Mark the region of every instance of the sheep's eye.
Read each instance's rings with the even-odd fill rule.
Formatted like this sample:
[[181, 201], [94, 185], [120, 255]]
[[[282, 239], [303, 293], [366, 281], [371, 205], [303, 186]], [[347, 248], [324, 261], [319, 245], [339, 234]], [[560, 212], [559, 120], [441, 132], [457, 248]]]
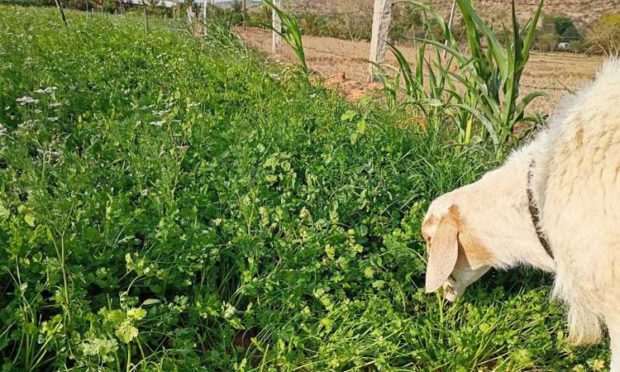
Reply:
[[431, 242], [431, 237], [428, 235], [425, 234], [423, 235], [424, 239], [425, 240], [427, 245], [430, 246]]

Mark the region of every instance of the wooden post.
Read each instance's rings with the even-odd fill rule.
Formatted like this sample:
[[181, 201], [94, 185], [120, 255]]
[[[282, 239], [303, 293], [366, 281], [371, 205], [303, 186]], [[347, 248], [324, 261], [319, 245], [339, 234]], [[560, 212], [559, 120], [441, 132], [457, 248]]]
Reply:
[[203, 0], [202, 9], [202, 27], [201, 25], [202, 30], [202, 34], [205, 35], [206, 34], [207, 14], [208, 0]]
[[208, 1], [206, 0], [202, 0], [202, 22], [207, 23], [207, 9]]
[[247, 15], [248, 17], [247, 8], [247, 0], [243, 0], [243, 29], [245, 30], [247, 26]]
[[60, 0], [55, 0], [55, 3], [60, 14], [62, 22], [64, 23], [65, 28], [68, 28], [68, 25], [64, 11], [59, 1]]
[[187, 9], [187, 22], [190, 28], [193, 35], [195, 36], [194, 19], [194, 12], [193, 7], [190, 2], [190, 4]]
[[144, 0], [142, 0], [143, 14], [145, 24], [145, 28], [147, 33], [149, 32], [149, 27], [148, 12], [147, 5]]
[[[272, 49], [273, 53], [280, 53], [282, 49], [283, 42], [281, 36], [277, 33], [282, 31], [281, 19], [280, 18], [275, 11], [272, 11], [272, 25], [273, 29], [272, 34]], [[283, 0], [273, 0], [273, 4], [280, 9], [282, 9], [282, 4]]]
[[375, 0], [374, 5], [372, 33], [370, 48], [370, 61], [374, 62], [369, 64], [369, 81], [374, 82], [378, 80], [377, 68], [373, 63], [380, 64], [384, 61], [387, 48], [387, 43], [389, 30], [391, 19], [391, 10], [392, 0]]

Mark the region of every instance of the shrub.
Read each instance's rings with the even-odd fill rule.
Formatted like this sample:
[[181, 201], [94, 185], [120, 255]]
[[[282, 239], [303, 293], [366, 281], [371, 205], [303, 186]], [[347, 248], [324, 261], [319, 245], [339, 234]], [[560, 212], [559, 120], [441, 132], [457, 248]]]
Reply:
[[244, 20], [243, 19], [244, 16], [242, 11], [238, 11], [234, 8], [230, 9], [225, 9], [215, 6], [209, 8], [210, 12], [209, 13], [210, 22], [217, 22], [221, 23], [223, 22], [231, 26], [235, 26], [243, 24]]
[[[491, 139], [498, 160], [520, 139], [514, 135], [514, 127], [521, 122], [536, 122], [536, 118], [527, 116], [525, 111], [530, 102], [544, 93], [534, 92], [523, 96], [520, 92], [520, 80], [529, 56], [542, 6], [542, 1], [533, 16], [522, 29], [518, 22], [513, 1], [511, 33], [506, 32], [503, 38], [498, 37], [478, 15], [469, 0], [456, 0], [462, 15], [469, 50], [464, 52], [448, 23], [427, 5], [417, 3], [428, 18], [427, 24], [435, 24], [443, 37], [437, 37], [434, 29], [429, 28], [425, 39], [419, 40], [424, 43], [417, 50], [416, 71], [412, 69], [400, 51], [390, 46], [398, 61], [405, 86], [405, 103], [417, 106], [429, 123], [455, 122], [459, 129], [459, 140], [468, 145], [472, 140], [474, 123], [481, 124], [482, 138]], [[386, 85], [389, 102], [395, 102], [398, 91]], [[427, 58], [427, 46], [433, 47], [433, 57]], [[399, 75], [391, 85], [398, 87], [400, 80]], [[489, 47], [483, 47], [483, 40]]]
[[579, 32], [573, 22], [571, 18], [567, 16], [545, 16], [543, 19], [543, 25], [548, 24], [552, 25], [555, 32], [558, 36], [560, 42], [572, 42], [580, 40], [581, 36]]
[[248, 21], [248, 25], [254, 26], [255, 27], [259, 27], [268, 28], [272, 21], [272, 12], [271, 8], [264, 4], [250, 11], [248, 15], [249, 17]]
[[8, 5], [29, 6], [53, 6], [55, 5], [53, 0], [0, 0], [0, 5]]
[[559, 42], [558, 34], [555, 25], [551, 22], [543, 22], [542, 27], [536, 31], [535, 47], [539, 50], [545, 52], [550, 52], [555, 51], [557, 47]]
[[620, 13], [615, 13], [613, 14], [604, 14], [601, 18], [588, 34], [587, 39], [589, 46], [589, 51], [592, 53], [597, 53], [609, 56], [616, 56], [620, 54]]
[[580, 51], [582, 47], [582, 37], [570, 17], [566, 16], [554, 16], [547, 15], [543, 19], [541, 28], [537, 30], [535, 43], [534, 47], [539, 50], [546, 52], [553, 51], [557, 49], [559, 43], [565, 42], [570, 44], [570, 49], [574, 51]]
[[392, 18], [390, 28], [390, 34], [389, 32], [390, 39], [397, 41], [404, 40], [411, 40], [415, 38], [417, 33], [423, 33], [426, 29], [423, 12], [417, 7], [411, 4], [403, 3], [399, 4], [394, 4], [392, 11]]
[[303, 34], [310, 35], [329, 36], [326, 31], [328, 28], [328, 17], [320, 16], [312, 14], [304, 14], [298, 17], [301, 29], [303, 32]]

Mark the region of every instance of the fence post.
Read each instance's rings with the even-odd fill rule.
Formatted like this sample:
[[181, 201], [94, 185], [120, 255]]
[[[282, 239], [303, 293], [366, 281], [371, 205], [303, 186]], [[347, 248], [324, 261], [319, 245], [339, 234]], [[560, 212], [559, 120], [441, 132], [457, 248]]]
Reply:
[[388, 35], [391, 19], [391, 10], [392, 0], [375, 0], [374, 5], [372, 31], [370, 50], [369, 81], [373, 82], [378, 80], [377, 69], [373, 63], [379, 64], [383, 63], [385, 57], [387, 46]]
[[207, 33], [206, 32], [207, 13], [208, 0], [203, 0], [202, 5], [202, 22], [203, 34]]
[[191, 3], [187, 9], [187, 21], [190, 27], [191, 27], [192, 33], [194, 33], [194, 16], [193, 5], [192, 7]]
[[145, 24], [145, 28], [147, 33], [149, 32], [149, 25], [148, 12], [147, 5], [144, 0], [142, 0], [143, 14]]
[[245, 30], [247, 27], [247, 20], [248, 16], [247, 9], [247, 0], [243, 0], [243, 29]]
[[[273, 53], [280, 53], [282, 49], [282, 41], [281, 36], [277, 33], [282, 31], [281, 20], [275, 11], [272, 11], [272, 25], [273, 29], [272, 34], [272, 49]], [[284, 9], [282, 7], [283, 0], [273, 0], [273, 4], [280, 9]]]
[[207, 23], [208, 11], [208, 7], [212, 5], [214, 5], [213, 4], [212, 0], [203, 0], [201, 9], [202, 13], [201, 17], [202, 19], [202, 23], [201, 27], [202, 35], [206, 35]]

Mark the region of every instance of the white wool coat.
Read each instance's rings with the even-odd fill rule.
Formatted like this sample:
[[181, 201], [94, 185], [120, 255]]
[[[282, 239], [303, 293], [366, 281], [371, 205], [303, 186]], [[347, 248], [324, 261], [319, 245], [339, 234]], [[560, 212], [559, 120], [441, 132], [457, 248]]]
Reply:
[[[583, 90], [564, 104], [549, 130], [528, 147], [536, 161], [533, 192], [540, 209], [540, 224], [551, 245], [555, 255], [555, 279], [554, 294], [567, 303], [569, 314], [568, 318], [572, 339], [578, 343], [590, 343], [598, 341], [602, 336], [600, 323], [606, 323], [611, 334], [620, 330], [620, 61], [607, 62], [592, 85]], [[525, 156], [518, 153], [514, 157]]]
[[[479, 181], [446, 194], [433, 201], [425, 218], [423, 233], [429, 247], [429, 264], [427, 270], [427, 291], [433, 291], [443, 286], [449, 299], [457, 295], [492, 267], [508, 268], [522, 263], [555, 273], [554, 295], [566, 303], [571, 340], [578, 344], [595, 343], [601, 339], [606, 328], [611, 339], [612, 355], [611, 371], [620, 372], [620, 60], [612, 60], [605, 63], [594, 82], [566, 101], [551, 120], [548, 128], [537, 135], [533, 141], [513, 153], [502, 167], [488, 173]], [[539, 226], [550, 245], [554, 258], [548, 255], [539, 241], [529, 208], [528, 187], [532, 192], [534, 201], [539, 210]]]

